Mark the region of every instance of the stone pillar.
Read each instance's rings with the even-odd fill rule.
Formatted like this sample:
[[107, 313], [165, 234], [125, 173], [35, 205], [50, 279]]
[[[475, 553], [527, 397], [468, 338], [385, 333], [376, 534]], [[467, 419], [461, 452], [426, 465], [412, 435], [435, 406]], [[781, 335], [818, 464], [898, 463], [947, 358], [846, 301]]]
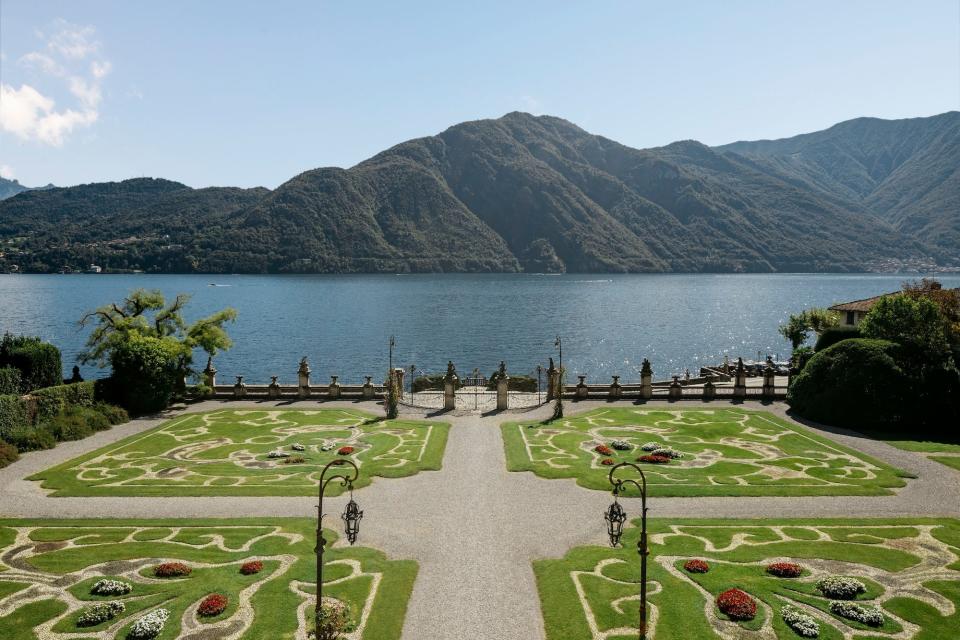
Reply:
[[578, 383], [576, 387], [576, 398], [587, 398], [588, 394], [588, 389], [585, 383], [586, 375], [578, 375]]
[[268, 397], [271, 399], [279, 399], [281, 395], [281, 388], [278, 382], [278, 376], [271, 376], [271, 382], [268, 387]]
[[505, 361], [501, 361], [496, 382], [496, 391], [497, 395], [496, 406], [498, 411], [507, 410], [509, 402], [509, 376], [506, 371]]
[[396, 381], [396, 385], [398, 397], [398, 401], [402, 401], [404, 397], [404, 383], [405, 369], [401, 367], [394, 368], [393, 374]]
[[238, 374], [236, 383], [234, 386], [234, 397], [239, 399], [245, 397], [246, 393], [246, 387], [243, 381], [243, 376]]
[[341, 390], [341, 386], [338, 380], [338, 376], [332, 374], [331, 381], [328, 387], [328, 397], [331, 399], [336, 399], [340, 398]]
[[653, 394], [652, 391], [652, 368], [647, 358], [644, 358], [641, 369], [641, 384], [640, 397], [643, 399], [651, 399]]
[[708, 379], [703, 388], [703, 400], [711, 400], [715, 399], [716, 395], [716, 387], [712, 380], [713, 379]]
[[205, 385], [211, 388], [211, 394], [216, 384], [216, 377], [217, 371], [212, 363], [212, 357], [208, 357], [208, 362], [203, 372]]
[[456, 407], [456, 397], [455, 395], [458, 378], [452, 361], [448, 361], [448, 367], [446, 375], [444, 379], [444, 410], [454, 410]]
[[610, 399], [620, 399], [622, 396], [622, 387], [619, 382], [620, 376], [618, 375], [613, 375], [611, 384], [609, 394]]
[[306, 357], [302, 357], [298, 370], [298, 397], [303, 398], [309, 398], [311, 393], [310, 386], [310, 376], [311, 370], [308, 364]]
[[557, 384], [558, 370], [556, 369], [552, 356], [549, 359], [549, 366], [546, 371], [547, 379], [547, 400], [548, 402], [555, 399], [557, 391]]
[[735, 373], [734, 396], [736, 398], [746, 398], [746, 373], [742, 357], [739, 357], [737, 363]]
[[682, 386], [679, 380], [678, 374], [673, 376], [673, 381], [670, 385], [669, 390], [669, 398], [672, 400], [677, 400], [682, 398]]
[[365, 376], [365, 382], [362, 388], [362, 397], [365, 399], [373, 399], [375, 396], [375, 391], [374, 386], [372, 383], [372, 376]]
[[765, 399], [773, 399], [775, 394], [775, 369], [769, 363], [765, 368], [763, 374], [763, 381], [762, 394]]

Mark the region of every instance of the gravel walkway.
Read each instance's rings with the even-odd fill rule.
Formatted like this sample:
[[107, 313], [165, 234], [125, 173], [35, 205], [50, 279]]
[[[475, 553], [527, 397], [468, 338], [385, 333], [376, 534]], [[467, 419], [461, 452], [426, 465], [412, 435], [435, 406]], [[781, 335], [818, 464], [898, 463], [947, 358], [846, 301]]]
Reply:
[[[378, 479], [355, 495], [365, 512], [360, 544], [380, 548], [392, 557], [416, 559], [421, 564], [404, 627], [405, 640], [473, 639], [530, 640], [544, 637], [531, 559], [558, 556], [580, 544], [606, 544], [602, 513], [610, 497], [577, 486], [573, 480], [544, 480], [530, 473], [507, 473], [498, 423], [507, 420], [547, 417], [549, 406], [522, 414], [437, 416], [406, 409], [404, 415], [449, 420], [452, 424], [442, 470], [400, 479]], [[851, 517], [960, 516], [960, 473], [922, 456], [841, 430], [817, 429], [821, 434], [919, 476], [894, 496], [877, 497], [703, 498], [650, 498], [650, 518], [701, 517]], [[7, 517], [151, 517], [155, 518], [265, 516], [315, 517], [315, 501], [308, 498], [245, 497], [123, 498], [51, 498], [24, 477], [114, 441], [154, 427], [165, 418], [136, 421], [81, 441], [61, 444], [54, 450], [25, 454], [22, 460], [0, 471], [0, 515]], [[372, 403], [342, 403], [284, 402], [279, 405], [290, 408], [351, 407], [378, 413], [381, 409]], [[782, 404], [745, 403], [742, 407], [763, 409], [789, 419]], [[190, 406], [189, 411], [242, 407], [239, 403], [208, 402]], [[568, 414], [611, 405], [607, 402], [568, 403]], [[651, 403], [646, 406], [703, 407], [700, 403]], [[638, 514], [637, 499], [623, 501], [629, 516]], [[346, 498], [329, 499], [331, 513], [340, 510]], [[263, 402], [250, 404], [263, 409], [278, 403]]]

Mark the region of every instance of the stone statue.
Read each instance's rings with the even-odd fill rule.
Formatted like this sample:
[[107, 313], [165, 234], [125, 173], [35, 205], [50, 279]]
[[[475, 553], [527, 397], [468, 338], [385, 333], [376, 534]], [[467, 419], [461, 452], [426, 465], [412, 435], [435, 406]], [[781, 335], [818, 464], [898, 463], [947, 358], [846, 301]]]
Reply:
[[507, 375], [505, 361], [501, 361], [500, 365], [499, 366], [498, 374], [499, 378], [502, 378]]
[[72, 375], [69, 381], [71, 383], [76, 383], [83, 382], [83, 379], [80, 373], [80, 370], [78, 366], [73, 366], [72, 371]]
[[737, 365], [736, 369], [738, 373], [743, 372], [744, 370], [744, 364], [742, 358], [743, 357], [738, 357]]
[[642, 362], [641, 371], [641, 375], [652, 375], [652, 368], [648, 359], [644, 358]]
[[448, 361], [447, 370], [445, 377], [446, 380], [454, 380], [457, 376], [456, 372], [455, 367], [452, 361]]
[[305, 355], [301, 360], [299, 365], [298, 374], [303, 375], [309, 375], [311, 371], [308, 364], [307, 358]]
[[549, 366], [547, 370], [548, 374], [548, 375], [554, 373], [556, 370], [553, 358], [549, 356]]

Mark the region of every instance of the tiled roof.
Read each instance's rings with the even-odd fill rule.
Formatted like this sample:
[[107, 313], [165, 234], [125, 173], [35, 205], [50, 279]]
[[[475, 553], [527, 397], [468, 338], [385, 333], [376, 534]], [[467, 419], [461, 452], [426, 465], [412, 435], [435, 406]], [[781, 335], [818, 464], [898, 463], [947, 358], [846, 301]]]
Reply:
[[829, 310], [844, 312], [854, 311], [867, 312], [882, 298], [889, 295], [895, 295], [902, 292], [891, 292], [893, 293], [883, 294], [865, 299], [842, 303], [831, 306]]

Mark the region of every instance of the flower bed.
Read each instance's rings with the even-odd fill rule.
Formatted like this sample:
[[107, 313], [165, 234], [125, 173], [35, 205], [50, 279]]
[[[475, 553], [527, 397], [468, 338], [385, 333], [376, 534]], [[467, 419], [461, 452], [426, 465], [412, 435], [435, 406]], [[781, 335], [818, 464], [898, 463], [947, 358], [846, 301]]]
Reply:
[[815, 638], [819, 635], [820, 627], [818, 623], [813, 617], [794, 606], [790, 605], [785, 605], [781, 610], [781, 616], [784, 622], [795, 632], [802, 637], [809, 638]]
[[690, 559], [683, 566], [685, 570], [691, 573], [707, 573], [709, 570], [709, 566], [707, 562], [701, 559]]
[[879, 608], [871, 606], [865, 606], [855, 602], [841, 601], [833, 600], [830, 604], [830, 611], [838, 616], [870, 626], [879, 627], [883, 625], [885, 621], [884, 615]]
[[285, 458], [290, 456], [291, 454], [280, 449], [275, 450], [271, 451], [267, 454], [267, 457], [272, 459]]
[[608, 456], [613, 455], [614, 451], [606, 445], [601, 444], [594, 447], [594, 451], [599, 454], [604, 456]]
[[658, 449], [664, 448], [663, 444], [655, 442], [648, 442], [640, 446], [642, 451], [650, 452], [654, 451]]
[[258, 560], [254, 560], [243, 563], [240, 568], [240, 573], [244, 575], [251, 575], [259, 573], [263, 568], [263, 562]]
[[613, 449], [621, 451], [628, 451], [632, 449], [632, 445], [628, 442], [624, 440], [613, 440], [610, 445]]
[[865, 593], [866, 589], [865, 585], [860, 581], [853, 578], [841, 576], [829, 576], [819, 580], [816, 584], [816, 588], [825, 596], [829, 598], [841, 600], [851, 600], [860, 594]]
[[327, 442], [326, 442], [321, 445], [320, 450], [324, 452], [330, 451], [334, 449], [335, 448], [335, 444]]
[[300, 443], [295, 443], [291, 445], [291, 447], [294, 451], [303, 452], [306, 450], [306, 446]]
[[683, 454], [671, 448], [666, 447], [662, 447], [652, 451], [651, 455], [664, 457], [672, 459], [679, 459], [683, 457]]
[[786, 562], [776, 562], [766, 566], [766, 572], [777, 577], [786, 578], [796, 578], [803, 574], [803, 568], [798, 564]]
[[721, 612], [728, 616], [732, 620], [751, 620], [756, 616], [757, 605], [754, 599], [740, 589], [732, 588], [720, 594], [716, 600], [717, 605]]
[[614, 460], [610, 458], [605, 458], [601, 460], [601, 464], [605, 466], [611, 466], [615, 464]]
[[667, 464], [670, 462], [670, 458], [662, 456], [656, 455], [644, 455], [637, 458], [638, 462], [653, 464]]
[[164, 578], [177, 577], [183, 577], [188, 576], [192, 573], [192, 569], [183, 563], [175, 562], [165, 563], [155, 566], [153, 572], [156, 577]]
[[338, 449], [337, 453], [340, 455], [350, 455], [355, 452], [355, 448], [351, 446], [343, 446]]
[[284, 459], [282, 462], [284, 464], [301, 464], [305, 462], [305, 457], [300, 455], [294, 455]]
[[91, 593], [95, 595], [106, 595], [108, 596], [123, 595], [130, 593], [133, 588], [131, 584], [120, 581], [108, 579], [101, 579], [92, 586]]
[[157, 609], [142, 617], [136, 621], [127, 635], [127, 638], [131, 640], [149, 640], [158, 636], [162, 632], [166, 622], [170, 615], [169, 609]]
[[220, 615], [226, 609], [228, 602], [228, 598], [220, 594], [211, 594], [202, 601], [198, 607], [198, 611], [199, 615], [208, 617]]
[[82, 610], [76, 624], [80, 627], [84, 627], [95, 626], [112, 619], [125, 611], [125, 604], [119, 601], [104, 602], [97, 603]]

